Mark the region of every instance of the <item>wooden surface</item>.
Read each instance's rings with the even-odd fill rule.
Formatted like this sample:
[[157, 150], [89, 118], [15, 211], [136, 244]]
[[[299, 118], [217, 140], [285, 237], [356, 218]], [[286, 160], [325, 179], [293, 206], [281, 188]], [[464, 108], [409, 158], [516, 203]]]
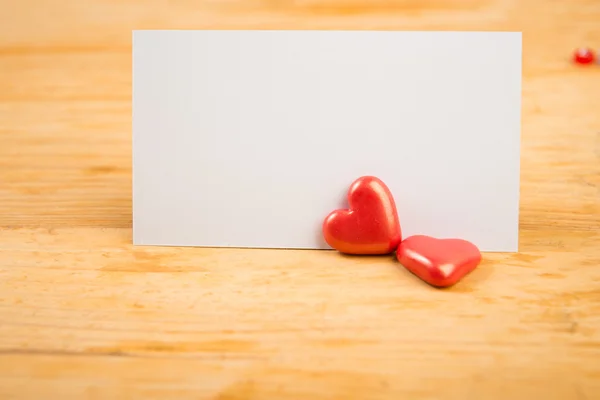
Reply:
[[[491, 0], [254, 0], [246, 1], [138, 0], [0, 0], [0, 399], [537, 399], [600, 399], [600, 66], [579, 69], [568, 62], [574, 46], [600, 46], [600, 5], [599, 1]], [[344, 258], [332, 252], [153, 248], [131, 247], [131, 30], [149, 28], [234, 28], [486, 30], [519, 30], [524, 38], [521, 229], [519, 254], [486, 254], [482, 266], [453, 289], [441, 291], [427, 287], [388, 258]]]

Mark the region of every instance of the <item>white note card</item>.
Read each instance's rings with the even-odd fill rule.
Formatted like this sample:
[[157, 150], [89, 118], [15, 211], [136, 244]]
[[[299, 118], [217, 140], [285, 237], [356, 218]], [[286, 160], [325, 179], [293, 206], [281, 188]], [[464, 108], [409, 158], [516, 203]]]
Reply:
[[482, 251], [511, 252], [518, 251], [522, 40], [519, 32], [304, 31], [133, 31], [133, 240], [135, 245], [266, 248], [328, 249], [321, 232], [323, 218], [336, 208], [346, 208], [346, 193], [351, 183], [360, 176], [373, 175], [387, 183], [396, 201], [404, 238], [418, 233], [443, 238], [461, 238], [474, 242]]

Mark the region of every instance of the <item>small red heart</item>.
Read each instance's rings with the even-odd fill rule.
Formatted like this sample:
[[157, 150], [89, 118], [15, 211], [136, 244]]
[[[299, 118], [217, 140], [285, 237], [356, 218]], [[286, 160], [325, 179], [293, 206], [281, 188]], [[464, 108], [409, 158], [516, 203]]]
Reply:
[[333, 248], [343, 253], [367, 255], [390, 254], [397, 248], [401, 241], [401, 228], [394, 199], [388, 187], [378, 178], [371, 176], [364, 176], [353, 182], [349, 189], [347, 197], [350, 209], [333, 211], [325, 218], [322, 229], [325, 241]]
[[479, 250], [473, 243], [460, 239], [439, 239], [423, 235], [410, 236], [402, 241], [397, 250], [397, 257], [400, 263], [411, 272], [432, 286], [441, 287], [447, 287], [453, 285], [478, 266], [482, 258]]

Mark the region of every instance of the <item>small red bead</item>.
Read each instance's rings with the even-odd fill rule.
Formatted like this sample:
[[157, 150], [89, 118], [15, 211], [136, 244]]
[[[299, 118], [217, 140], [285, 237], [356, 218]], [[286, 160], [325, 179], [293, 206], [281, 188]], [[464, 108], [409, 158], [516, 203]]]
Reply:
[[579, 64], [588, 64], [593, 63], [596, 57], [595, 54], [591, 49], [587, 48], [580, 48], [575, 51], [574, 56], [574, 61]]

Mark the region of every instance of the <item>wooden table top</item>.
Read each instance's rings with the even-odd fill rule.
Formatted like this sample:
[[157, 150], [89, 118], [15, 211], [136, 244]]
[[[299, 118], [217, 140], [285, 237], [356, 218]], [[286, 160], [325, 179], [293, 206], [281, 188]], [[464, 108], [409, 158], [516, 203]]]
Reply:
[[[542, 0], [238, 0], [220, 1], [2, 0], [0, 18], [0, 399], [469, 399], [600, 399], [600, 65], [581, 68], [569, 63], [576, 46], [600, 46], [600, 3], [596, 0], [549, 2]], [[332, 252], [132, 247], [131, 235], [131, 29], [248, 28], [291, 29], [511, 30], [524, 32], [520, 254], [485, 254], [481, 267], [450, 290], [433, 290], [386, 258], [346, 259]]]

